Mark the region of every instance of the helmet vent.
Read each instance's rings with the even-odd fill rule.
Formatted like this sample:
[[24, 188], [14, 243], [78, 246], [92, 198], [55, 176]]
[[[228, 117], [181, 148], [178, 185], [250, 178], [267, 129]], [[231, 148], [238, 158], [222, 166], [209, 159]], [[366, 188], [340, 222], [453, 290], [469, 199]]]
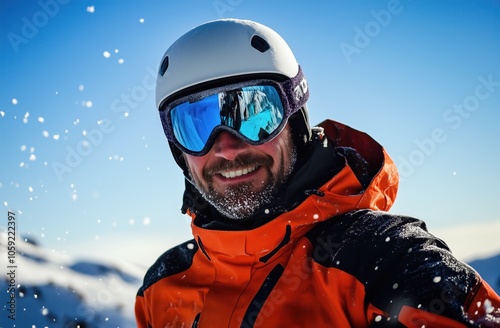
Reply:
[[159, 74], [163, 77], [167, 69], [169, 64], [169, 59], [167, 55], [163, 60], [160, 67]]
[[251, 44], [254, 48], [263, 53], [270, 49], [268, 42], [261, 37], [257, 35], [254, 35], [251, 40]]

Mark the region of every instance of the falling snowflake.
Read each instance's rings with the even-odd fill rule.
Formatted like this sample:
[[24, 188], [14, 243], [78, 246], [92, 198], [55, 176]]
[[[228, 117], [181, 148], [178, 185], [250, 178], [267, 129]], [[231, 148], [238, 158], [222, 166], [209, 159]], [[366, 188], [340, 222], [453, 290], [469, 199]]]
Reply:
[[487, 314], [488, 314], [492, 313], [495, 309], [492, 305], [492, 304], [491, 300], [487, 299], [484, 302], [484, 309]]
[[18, 103], [18, 100], [15, 98], [12, 99], [12, 104], [15, 105], [19, 104]]
[[103, 55], [105, 58], [110, 58], [111, 55], [109, 51], [105, 51], [104, 50]]
[[144, 18], [140, 18], [139, 21], [140, 23], [144, 23], [145, 19], [144, 21]]
[[123, 156], [115, 155], [111, 156], [110, 156], [107, 158], [111, 161], [112, 160], [116, 161], [120, 161], [123, 162], [124, 158]]
[[94, 13], [95, 11], [95, 6], [87, 6], [86, 11], [89, 13]]

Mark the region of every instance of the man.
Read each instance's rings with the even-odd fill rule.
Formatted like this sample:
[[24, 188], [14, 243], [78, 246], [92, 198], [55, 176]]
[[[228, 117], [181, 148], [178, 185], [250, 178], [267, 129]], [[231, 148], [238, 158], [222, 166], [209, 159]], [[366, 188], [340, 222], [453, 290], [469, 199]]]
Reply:
[[[306, 104], [310, 92], [302, 71], [286, 43], [276, 32], [258, 23], [238, 20], [218, 20], [201, 25], [182, 36], [168, 49], [162, 60], [157, 82], [157, 103], [162, 123], [175, 160], [184, 172], [186, 183], [182, 211], [192, 217], [193, 239], [165, 252], [148, 271], [136, 299], [136, 319], [139, 327], [435, 327], [500, 326], [500, 299], [472, 268], [454, 258], [444, 242], [427, 232], [423, 221], [387, 213], [395, 199], [398, 181], [395, 165], [380, 145], [367, 135], [336, 122], [326, 121], [314, 128], [309, 127]], [[252, 94], [261, 93], [262, 109], [255, 112]]]

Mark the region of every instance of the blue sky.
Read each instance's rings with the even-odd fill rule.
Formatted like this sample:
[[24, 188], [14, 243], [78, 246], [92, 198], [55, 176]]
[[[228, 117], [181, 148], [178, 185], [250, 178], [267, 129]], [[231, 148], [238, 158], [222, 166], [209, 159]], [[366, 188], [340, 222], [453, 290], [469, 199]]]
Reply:
[[[66, 0], [10, 1], [2, 3], [1, 15], [0, 134], [1, 139], [0, 206], [5, 209], [0, 227], [6, 228], [8, 210], [16, 213], [18, 233], [32, 235], [54, 251], [81, 256], [114, 256], [146, 265], [167, 248], [190, 237], [189, 220], [180, 213], [183, 185], [182, 173], [171, 158], [154, 103], [154, 75], [164, 52], [173, 41], [192, 27], [213, 19], [232, 17], [256, 20], [273, 28], [287, 40], [308, 78], [311, 94], [309, 104], [311, 122], [318, 123], [329, 117], [369, 133], [385, 147], [400, 169], [403, 180], [393, 212], [410, 215], [425, 220], [430, 228], [443, 233], [473, 225], [483, 227], [486, 235], [500, 220], [497, 208], [500, 150], [500, 33], [500, 1], [319, 1], [307, 3], [303, 1], [224, 0], [206, 1], [70, 1]], [[488, 244], [495, 242], [479, 235]], [[472, 237], [468, 242], [476, 247]]]

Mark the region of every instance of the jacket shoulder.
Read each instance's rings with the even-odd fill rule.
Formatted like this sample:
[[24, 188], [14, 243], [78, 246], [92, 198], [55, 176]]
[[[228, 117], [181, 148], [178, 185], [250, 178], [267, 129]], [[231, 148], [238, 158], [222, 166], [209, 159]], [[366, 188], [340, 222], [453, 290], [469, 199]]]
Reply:
[[[350, 256], [359, 252], [365, 256], [378, 256], [382, 254], [388, 255], [392, 252], [386, 252], [390, 249], [402, 248], [402, 243], [410, 244], [417, 241], [434, 244], [443, 249], [448, 250], [448, 246], [441, 240], [430, 234], [427, 230], [426, 224], [422, 221], [411, 217], [396, 215], [381, 211], [365, 210], [357, 210], [333, 217], [316, 225], [306, 236], [310, 241], [314, 247], [323, 247], [323, 251], [336, 256], [342, 256], [342, 251], [349, 249]], [[333, 259], [319, 256], [314, 259], [323, 265], [328, 266], [336, 265], [329, 260]]]
[[334, 217], [311, 230], [307, 236], [313, 246], [313, 259], [322, 266], [341, 270], [354, 277], [364, 285], [367, 299], [375, 306], [395, 315], [405, 305], [433, 312], [433, 306], [437, 299], [443, 307], [439, 309], [440, 313], [446, 316], [463, 320], [463, 308], [467, 303], [467, 298], [472, 289], [478, 284], [479, 278], [473, 269], [453, 256], [447, 245], [440, 239], [428, 232], [424, 222], [415, 218], [370, 210], [361, 210]]
[[184, 271], [190, 268], [192, 264], [194, 255], [198, 249], [197, 243], [193, 239], [187, 241], [172, 248], [163, 253], [148, 270], [145, 275], [143, 283], [138, 292], [137, 296], [143, 296], [144, 292], [151, 286], [163, 278], [171, 276]]

